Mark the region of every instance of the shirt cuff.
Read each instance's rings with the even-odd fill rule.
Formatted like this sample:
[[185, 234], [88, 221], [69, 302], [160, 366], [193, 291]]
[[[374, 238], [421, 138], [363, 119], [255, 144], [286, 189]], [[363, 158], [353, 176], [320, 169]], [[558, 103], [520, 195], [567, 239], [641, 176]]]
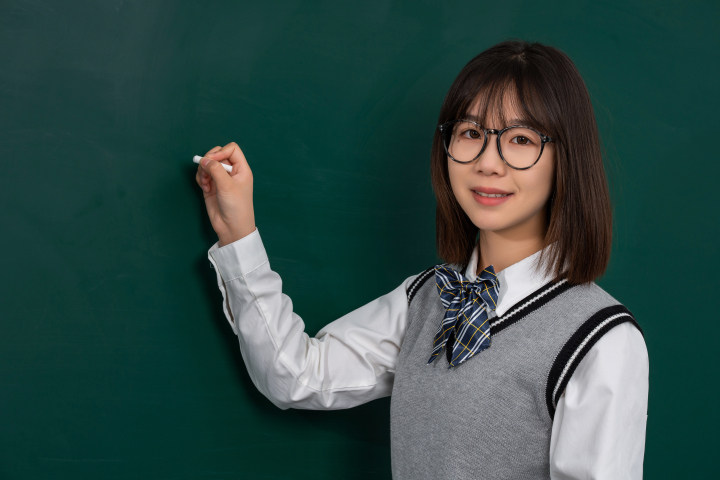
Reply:
[[237, 278], [244, 276], [257, 268], [264, 263], [269, 261], [257, 227], [253, 232], [238, 240], [222, 247], [218, 247], [219, 241], [214, 244], [207, 253], [213, 258], [215, 267], [225, 282], [229, 282]]

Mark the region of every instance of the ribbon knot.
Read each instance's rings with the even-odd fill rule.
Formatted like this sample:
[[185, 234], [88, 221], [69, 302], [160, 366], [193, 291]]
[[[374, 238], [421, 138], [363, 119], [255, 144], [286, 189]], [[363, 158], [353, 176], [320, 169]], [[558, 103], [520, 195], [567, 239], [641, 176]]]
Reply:
[[483, 270], [474, 282], [469, 281], [463, 274], [443, 264], [435, 266], [436, 285], [443, 305], [446, 309], [444, 317], [435, 335], [432, 354], [427, 364], [432, 363], [449, 341], [452, 353], [448, 350], [449, 368], [461, 364], [479, 352], [489, 348], [491, 342], [488, 313], [496, 309], [499, 290], [499, 282], [492, 265]]

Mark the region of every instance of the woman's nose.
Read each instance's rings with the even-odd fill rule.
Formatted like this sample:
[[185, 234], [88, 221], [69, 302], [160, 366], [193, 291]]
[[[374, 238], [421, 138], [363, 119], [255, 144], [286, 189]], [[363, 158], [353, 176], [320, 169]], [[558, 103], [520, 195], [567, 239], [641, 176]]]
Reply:
[[495, 135], [490, 135], [487, 140], [487, 144], [484, 150], [475, 163], [475, 170], [483, 173], [487, 175], [490, 175], [495, 173], [501, 175], [505, 173], [506, 167], [501, 157], [499, 152]]

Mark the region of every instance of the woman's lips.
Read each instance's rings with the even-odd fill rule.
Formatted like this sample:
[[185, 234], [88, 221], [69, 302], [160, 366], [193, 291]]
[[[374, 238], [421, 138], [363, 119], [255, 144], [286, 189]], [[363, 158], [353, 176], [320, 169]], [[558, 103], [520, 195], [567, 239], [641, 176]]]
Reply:
[[472, 190], [473, 198], [479, 203], [483, 205], [490, 206], [494, 206], [499, 205], [509, 200], [514, 194], [507, 194], [506, 196], [498, 197], [488, 197], [479, 195], [476, 191]]

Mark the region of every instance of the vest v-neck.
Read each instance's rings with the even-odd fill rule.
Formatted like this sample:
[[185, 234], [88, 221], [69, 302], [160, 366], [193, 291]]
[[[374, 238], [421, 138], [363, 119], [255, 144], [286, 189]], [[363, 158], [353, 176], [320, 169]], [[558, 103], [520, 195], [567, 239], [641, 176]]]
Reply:
[[568, 280], [562, 279], [558, 281], [550, 280], [512, 305], [508, 307], [503, 315], [497, 316], [491, 319], [490, 328], [492, 335], [496, 335], [505, 329], [521, 320], [529, 314], [541, 308], [562, 293], [574, 286], [566, 281]]
[[[503, 316], [518, 304], [551, 281], [552, 277], [545, 274], [542, 268], [538, 268], [537, 261], [543, 249], [495, 273], [499, 282], [498, 304], [494, 313], [499, 317]], [[475, 281], [478, 261], [478, 248], [476, 244], [465, 272], [465, 277], [471, 281]]]

